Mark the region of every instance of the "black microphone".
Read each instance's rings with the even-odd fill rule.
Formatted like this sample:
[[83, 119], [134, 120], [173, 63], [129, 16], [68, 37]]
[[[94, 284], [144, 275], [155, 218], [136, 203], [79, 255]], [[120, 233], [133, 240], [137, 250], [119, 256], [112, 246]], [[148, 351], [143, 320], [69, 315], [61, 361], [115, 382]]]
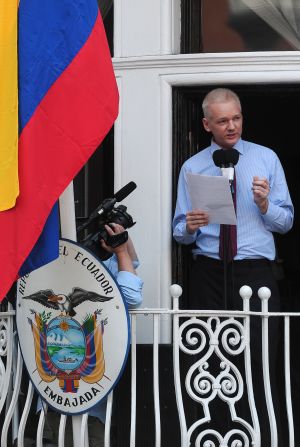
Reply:
[[114, 194], [112, 198], [106, 199], [102, 202], [100, 206], [95, 210], [93, 212], [90, 217], [91, 220], [104, 212], [112, 209], [116, 202], [120, 202], [121, 201], [129, 195], [137, 186], [133, 181], [131, 181]]
[[213, 154], [213, 160], [216, 166], [220, 167], [222, 172], [223, 176], [228, 178], [228, 179], [232, 184], [234, 177], [234, 166], [238, 163], [239, 157], [239, 152], [235, 149], [218, 149], [220, 150], [216, 150]]
[[129, 195], [137, 186], [135, 182], [132, 181], [130, 182], [119, 190], [119, 191], [115, 193], [113, 197], [116, 199], [116, 202], [120, 202], [121, 201]]

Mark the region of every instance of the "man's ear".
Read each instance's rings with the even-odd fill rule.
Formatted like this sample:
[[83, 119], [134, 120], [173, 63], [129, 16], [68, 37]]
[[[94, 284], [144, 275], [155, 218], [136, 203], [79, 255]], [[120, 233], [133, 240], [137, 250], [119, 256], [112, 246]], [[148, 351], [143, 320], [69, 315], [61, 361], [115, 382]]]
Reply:
[[203, 118], [202, 121], [204, 128], [207, 132], [210, 132], [211, 131], [209, 125], [208, 120], [205, 118]]

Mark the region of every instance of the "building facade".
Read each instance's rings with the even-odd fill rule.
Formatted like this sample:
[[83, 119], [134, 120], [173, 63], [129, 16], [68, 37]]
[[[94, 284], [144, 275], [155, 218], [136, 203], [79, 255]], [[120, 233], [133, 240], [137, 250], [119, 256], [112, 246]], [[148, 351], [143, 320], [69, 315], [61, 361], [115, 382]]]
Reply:
[[[215, 86], [229, 86], [240, 94], [245, 114], [245, 138], [274, 148], [278, 153], [284, 166], [289, 185], [297, 180], [292, 167], [299, 157], [295, 149], [297, 122], [291, 111], [300, 97], [300, 65], [299, 8], [296, 1], [208, 0], [114, 0], [114, 2], [100, 2], [100, 7], [110, 10], [109, 30], [113, 25], [113, 61], [120, 94], [120, 113], [114, 127], [113, 140], [114, 149], [113, 162], [114, 167], [106, 181], [114, 192], [130, 181], [136, 182], [137, 188], [124, 202], [137, 224], [130, 231], [135, 243], [141, 262], [139, 273], [144, 280], [144, 307], [170, 307], [169, 286], [173, 282], [185, 283], [187, 266], [184, 253], [172, 241], [171, 225], [179, 169], [184, 160], [207, 144], [208, 140], [201, 128], [201, 101], [205, 93]], [[295, 235], [278, 244], [295, 250], [292, 269], [298, 271], [299, 238]], [[147, 342], [147, 334], [152, 328], [145, 326], [138, 328], [140, 343]], [[168, 341], [170, 336], [169, 321], [162, 326], [162, 341]], [[297, 200], [297, 191], [292, 189], [293, 201]]]

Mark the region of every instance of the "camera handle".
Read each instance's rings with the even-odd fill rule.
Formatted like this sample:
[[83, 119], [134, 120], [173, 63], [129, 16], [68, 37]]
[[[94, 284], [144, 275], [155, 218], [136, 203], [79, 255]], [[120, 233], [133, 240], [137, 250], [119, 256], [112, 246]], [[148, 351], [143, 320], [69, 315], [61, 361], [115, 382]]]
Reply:
[[124, 232], [113, 235], [110, 235], [104, 239], [107, 245], [113, 248], [115, 248], [123, 244], [128, 241], [128, 233], [129, 232], [125, 231]]
[[112, 236], [108, 236], [108, 235], [104, 233], [104, 237], [101, 236], [101, 231], [93, 234], [89, 234], [81, 243], [84, 247], [88, 249], [96, 255], [100, 259], [103, 261], [106, 260], [112, 256], [112, 253], [108, 251], [101, 247], [100, 242], [101, 239], [105, 240], [106, 244], [114, 248], [118, 247], [120, 245], [124, 244], [128, 239], [128, 232], [126, 231]]

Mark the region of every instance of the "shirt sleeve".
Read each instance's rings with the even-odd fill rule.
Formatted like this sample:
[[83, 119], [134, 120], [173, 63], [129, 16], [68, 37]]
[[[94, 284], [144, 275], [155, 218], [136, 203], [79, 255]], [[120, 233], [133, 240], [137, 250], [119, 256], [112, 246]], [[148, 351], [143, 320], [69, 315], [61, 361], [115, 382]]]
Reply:
[[142, 293], [143, 281], [136, 275], [130, 272], [124, 271], [119, 271], [117, 277], [117, 281], [125, 298], [126, 302], [130, 308], [136, 308], [141, 304], [142, 300]]
[[278, 158], [276, 156], [273, 174], [270, 179], [270, 189], [268, 209], [266, 213], [261, 215], [267, 229], [273, 232], [277, 232], [283, 234], [289, 231], [293, 224], [294, 214], [294, 210], [282, 166]]
[[187, 170], [184, 163], [181, 169], [178, 181], [178, 187], [176, 207], [173, 220], [173, 236], [177, 242], [186, 245], [191, 244], [196, 241], [198, 233], [201, 230], [196, 231], [192, 234], [188, 233], [186, 229], [186, 213], [192, 209], [187, 188], [186, 175]]
[[[104, 263], [108, 269], [115, 278], [125, 298], [126, 302], [130, 308], [135, 308], [139, 306], [142, 302], [142, 295], [143, 281], [136, 275], [130, 272], [124, 271], [118, 271], [118, 265], [117, 258], [114, 254], [106, 261]], [[139, 265], [139, 261], [134, 259], [133, 264], [135, 270]]]
[[103, 261], [103, 263], [114, 277], [117, 277], [118, 271], [118, 265], [117, 258], [115, 254], [113, 254], [110, 258], [105, 261]]

